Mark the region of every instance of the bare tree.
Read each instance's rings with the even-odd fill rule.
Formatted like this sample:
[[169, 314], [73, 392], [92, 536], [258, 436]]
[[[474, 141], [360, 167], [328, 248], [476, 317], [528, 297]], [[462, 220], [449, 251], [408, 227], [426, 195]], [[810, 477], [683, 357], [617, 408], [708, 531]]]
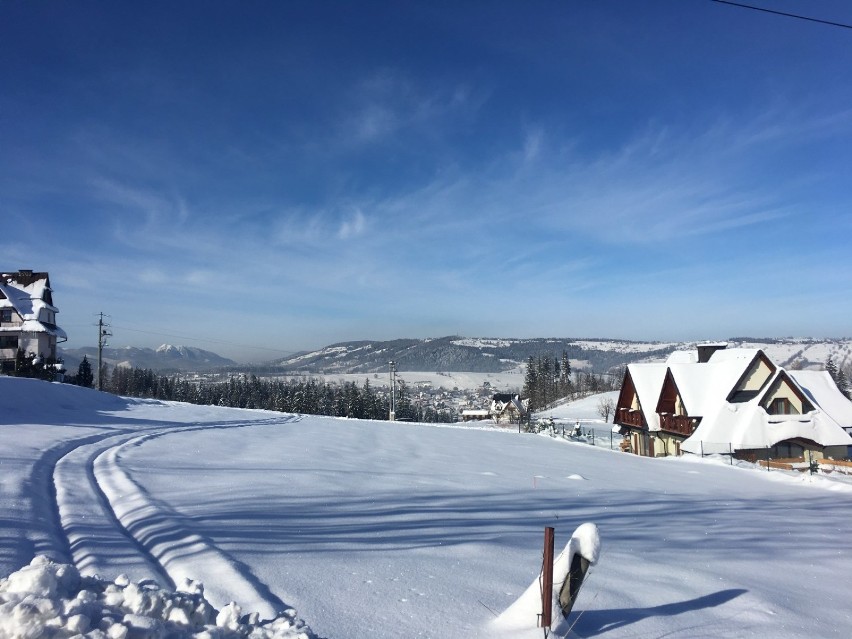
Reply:
[[615, 403], [613, 399], [609, 397], [605, 397], [600, 400], [597, 406], [598, 414], [602, 417], [605, 422], [608, 422], [610, 415], [613, 415], [615, 411]]

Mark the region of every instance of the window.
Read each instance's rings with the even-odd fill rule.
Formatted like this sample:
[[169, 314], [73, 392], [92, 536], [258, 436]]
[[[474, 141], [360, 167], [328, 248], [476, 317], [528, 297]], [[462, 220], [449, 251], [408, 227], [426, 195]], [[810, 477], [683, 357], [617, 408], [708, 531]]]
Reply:
[[18, 349], [18, 336], [0, 336], [0, 349]]
[[767, 411], [769, 414], [776, 415], [786, 415], [799, 414], [795, 406], [786, 398], [775, 398], [770, 404]]
[[8, 308], [3, 308], [5, 309], [0, 309], [0, 323], [12, 323], [12, 309]]

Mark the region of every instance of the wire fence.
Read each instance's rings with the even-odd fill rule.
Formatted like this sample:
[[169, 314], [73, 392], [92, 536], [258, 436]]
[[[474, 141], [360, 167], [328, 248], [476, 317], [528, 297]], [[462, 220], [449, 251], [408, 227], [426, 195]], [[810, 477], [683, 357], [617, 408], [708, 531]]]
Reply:
[[554, 437], [613, 450], [619, 449], [623, 438], [622, 434], [612, 429], [614, 425], [595, 420], [557, 419], [540, 420], [531, 425], [533, 432], [546, 433]]

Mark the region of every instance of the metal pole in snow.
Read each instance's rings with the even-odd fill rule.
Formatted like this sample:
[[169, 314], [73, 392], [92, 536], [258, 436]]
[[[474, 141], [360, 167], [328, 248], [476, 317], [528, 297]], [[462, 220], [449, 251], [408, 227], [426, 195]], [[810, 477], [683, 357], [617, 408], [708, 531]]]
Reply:
[[396, 370], [394, 360], [389, 362], [390, 373], [390, 377], [391, 393], [390, 402], [389, 421], [395, 421], [395, 374]]

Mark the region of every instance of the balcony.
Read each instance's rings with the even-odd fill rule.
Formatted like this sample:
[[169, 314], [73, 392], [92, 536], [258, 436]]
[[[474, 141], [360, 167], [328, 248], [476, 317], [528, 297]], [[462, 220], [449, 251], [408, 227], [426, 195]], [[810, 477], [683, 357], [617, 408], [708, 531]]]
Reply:
[[660, 413], [659, 416], [661, 430], [689, 437], [693, 434], [701, 418], [692, 417], [685, 415], [675, 415], [667, 413]]
[[615, 421], [619, 424], [636, 427], [637, 428], [645, 428], [643, 421], [641, 410], [623, 408], [618, 409]]

